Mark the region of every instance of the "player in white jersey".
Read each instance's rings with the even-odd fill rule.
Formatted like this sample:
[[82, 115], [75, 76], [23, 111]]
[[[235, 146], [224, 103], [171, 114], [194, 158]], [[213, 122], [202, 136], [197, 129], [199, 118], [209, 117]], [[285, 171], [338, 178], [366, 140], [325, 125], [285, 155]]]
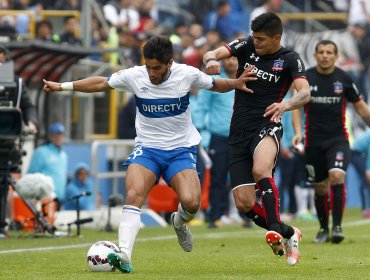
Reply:
[[195, 216], [200, 206], [201, 188], [195, 165], [196, 161], [196, 146], [200, 141], [200, 136], [191, 121], [189, 103], [189, 92], [191, 88], [204, 88], [219, 92], [226, 92], [235, 88], [245, 90], [247, 94], [253, 92], [246, 87], [246, 83], [256, 79], [251, 71], [253, 67], [249, 67], [238, 79], [215, 79], [193, 67], [173, 62], [173, 45], [167, 37], [157, 36], [148, 40], [143, 49], [145, 66], [138, 66], [116, 72], [110, 78], [97, 76], [71, 82], [61, 83], [44, 80], [44, 88], [45, 92], [64, 91], [71, 91], [92, 92], [108, 90], [114, 88], [131, 92], [135, 95], [137, 108], [136, 123], [137, 134], [135, 147], [127, 162], [128, 168], [126, 178], [126, 199], [119, 228], [119, 244], [120, 252], [108, 254], [109, 263], [124, 273], [133, 273], [131, 258], [134, 242], [140, 227], [140, 220], [141, 208], [150, 190], [161, 177], [176, 191], [180, 203], [177, 211], [171, 215], [171, 220], [180, 244], [184, 251], [190, 252], [192, 248], [192, 236], [186, 224]]

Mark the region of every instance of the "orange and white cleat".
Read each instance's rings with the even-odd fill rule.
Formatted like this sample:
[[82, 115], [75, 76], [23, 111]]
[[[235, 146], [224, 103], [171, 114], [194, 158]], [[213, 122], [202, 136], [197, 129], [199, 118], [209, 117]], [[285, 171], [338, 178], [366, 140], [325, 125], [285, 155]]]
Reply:
[[288, 265], [293, 266], [299, 261], [300, 255], [298, 246], [300, 241], [301, 241], [302, 234], [298, 228], [294, 227], [293, 226], [294, 231], [294, 235], [289, 239], [287, 239], [285, 243], [286, 249], [286, 260]]
[[283, 240], [283, 237], [278, 232], [272, 231], [268, 231], [266, 234], [266, 242], [272, 249], [275, 255], [279, 256], [283, 256], [285, 253], [286, 248], [285, 247]]

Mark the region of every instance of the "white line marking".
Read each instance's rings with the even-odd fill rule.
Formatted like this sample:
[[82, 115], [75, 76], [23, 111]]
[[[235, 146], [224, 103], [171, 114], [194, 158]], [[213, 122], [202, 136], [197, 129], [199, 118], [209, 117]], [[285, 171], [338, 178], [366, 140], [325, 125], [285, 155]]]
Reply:
[[[45, 251], [60, 250], [78, 248], [88, 247], [92, 245], [92, 243], [84, 243], [80, 244], [72, 245], [55, 246], [32, 248], [26, 248], [7, 250], [0, 250], [0, 255], [3, 254], [19, 253], [30, 252]], [[236, 237], [240, 236], [243, 237], [252, 235], [255, 236], [255, 231], [241, 230], [239, 231], [230, 231], [207, 233], [195, 235], [193, 236], [197, 239], [210, 238], [218, 239], [221, 238]], [[175, 239], [177, 235], [169, 235], [165, 236], [144, 238], [137, 238], [136, 241], [137, 242], [160, 241], [165, 240]], [[353, 227], [366, 225], [370, 224], [370, 219], [366, 220], [360, 220], [348, 223], [343, 224], [343, 227]], [[314, 227], [305, 228], [305, 230], [316, 229], [318, 228], [316, 226]]]

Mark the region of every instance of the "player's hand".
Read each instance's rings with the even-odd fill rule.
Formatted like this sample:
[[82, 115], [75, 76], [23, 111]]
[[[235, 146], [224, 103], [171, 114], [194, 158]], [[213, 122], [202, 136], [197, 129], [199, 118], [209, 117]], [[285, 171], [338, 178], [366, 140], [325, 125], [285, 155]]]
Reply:
[[207, 63], [206, 62], [205, 72], [210, 75], [215, 75], [220, 74], [221, 70], [221, 65], [219, 61], [212, 60]]
[[292, 145], [293, 149], [294, 149], [298, 151], [299, 149], [299, 145], [302, 144], [302, 135], [300, 134], [295, 134], [293, 137], [292, 141]]
[[254, 67], [254, 65], [249, 65], [240, 76], [236, 81], [237, 81], [237, 84], [235, 88], [242, 90], [248, 93], [253, 93], [253, 90], [249, 89], [246, 84], [249, 82], [257, 80], [257, 77], [255, 77], [256, 73], [252, 71]]
[[276, 122], [276, 123], [281, 121], [282, 114], [287, 110], [287, 106], [286, 102], [283, 102], [279, 103], [274, 103], [269, 106], [265, 109], [265, 114], [262, 116], [267, 117], [269, 117], [271, 122]]
[[43, 89], [45, 92], [50, 93], [57, 91], [61, 91], [62, 90], [61, 85], [61, 84], [56, 82], [48, 81], [44, 79], [43, 78], [44, 85]]
[[35, 134], [33, 135], [37, 134], [37, 128], [35, 124], [31, 121], [30, 120], [27, 124], [27, 125], [30, 130], [31, 134]]

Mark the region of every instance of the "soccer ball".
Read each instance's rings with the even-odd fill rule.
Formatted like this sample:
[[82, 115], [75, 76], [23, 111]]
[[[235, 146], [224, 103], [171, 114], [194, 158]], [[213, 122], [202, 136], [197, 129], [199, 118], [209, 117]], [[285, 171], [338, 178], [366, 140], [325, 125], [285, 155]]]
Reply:
[[100, 272], [114, 271], [116, 269], [110, 265], [107, 258], [108, 254], [112, 252], [118, 252], [119, 248], [113, 243], [109, 241], [98, 241], [91, 246], [87, 254], [87, 260], [89, 268], [93, 271]]

